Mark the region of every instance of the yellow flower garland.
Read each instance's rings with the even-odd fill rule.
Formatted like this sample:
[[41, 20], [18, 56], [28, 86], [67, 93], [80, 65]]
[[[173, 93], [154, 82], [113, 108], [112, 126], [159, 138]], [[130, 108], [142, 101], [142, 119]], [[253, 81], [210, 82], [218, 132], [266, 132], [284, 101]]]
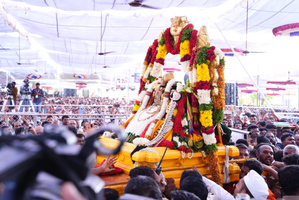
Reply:
[[182, 58], [186, 55], [190, 55], [190, 42], [189, 40], [185, 40], [184, 42], [180, 44], [180, 58]]
[[207, 128], [213, 126], [212, 113], [212, 111], [210, 110], [206, 110], [208, 111], [200, 111], [200, 121], [203, 127]]
[[210, 77], [208, 65], [204, 63], [203, 63], [200, 65], [197, 64], [197, 79], [198, 83], [200, 81], [210, 81]]
[[163, 46], [159, 45], [158, 52], [156, 56], [156, 59], [161, 59], [159, 58], [165, 59], [166, 56], [168, 52], [167, 53], [167, 48], [165, 44]]
[[134, 111], [135, 113], [139, 110], [140, 106], [141, 105], [135, 104], [133, 109], [133, 113]]

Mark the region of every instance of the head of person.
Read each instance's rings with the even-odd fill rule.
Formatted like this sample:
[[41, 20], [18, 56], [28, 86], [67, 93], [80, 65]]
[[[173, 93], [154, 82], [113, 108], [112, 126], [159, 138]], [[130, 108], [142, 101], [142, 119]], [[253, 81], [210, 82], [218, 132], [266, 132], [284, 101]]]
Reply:
[[236, 121], [234, 125], [235, 130], [236, 129], [238, 129], [242, 130], [242, 123], [240, 121]]
[[104, 188], [104, 199], [107, 200], [117, 200], [119, 198], [119, 194], [117, 190], [110, 188]]
[[71, 126], [66, 127], [68, 128], [68, 130], [72, 132], [73, 133], [75, 134], [73, 135], [77, 135], [78, 131], [75, 127]]
[[298, 163], [299, 155], [297, 154], [289, 154], [282, 158], [282, 162], [286, 165], [298, 165]]
[[16, 129], [23, 127], [21, 123], [18, 121], [17, 121], [12, 124], [13, 126], [13, 130], [16, 131]]
[[75, 120], [70, 120], [69, 122], [69, 126], [73, 126], [71, 127], [77, 128], [77, 124]]
[[296, 145], [292, 144], [290, 144], [286, 146], [285, 147], [283, 150], [283, 157], [284, 157], [290, 154], [295, 154], [299, 155], [299, 149]]
[[247, 146], [243, 144], [237, 144], [236, 146], [239, 150], [239, 156], [235, 156], [234, 159], [240, 159], [249, 158], [249, 150]]
[[287, 133], [283, 135], [282, 134], [281, 139], [282, 143], [284, 147], [285, 147], [290, 144], [295, 144], [295, 142], [294, 135], [291, 133]]
[[129, 180], [126, 187], [125, 186], [124, 194], [131, 194], [140, 196], [147, 197], [155, 199], [162, 200], [162, 194], [160, 190], [160, 186], [158, 184], [154, 179], [147, 176], [136, 176], [138, 177], [130, 178]]
[[271, 144], [270, 140], [264, 136], [260, 136], [262, 135], [258, 136], [257, 137], [257, 145], [261, 144], [262, 143], [266, 143]]
[[276, 144], [276, 140], [274, 134], [272, 132], [268, 131], [265, 135], [265, 136], [274, 146]]
[[249, 146], [248, 141], [244, 139], [239, 139], [236, 141], [236, 145], [239, 144], [243, 144], [247, 146], [248, 148]]
[[23, 81], [25, 84], [29, 84], [29, 79], [24, 79], [24, 81]]
[[251, 125], [246, 129], [250, 132], [250, 136], [253, 137], [254, 137], [260, 134], [259, 131], [258, 126], [257, 126], [253, 124], [254, 125]]
[[289, 196], [299, 195], [299, 166], [297, 165], [292, 165], [284, 167], [278, 171], [279, 182], [282, 189], [285, 195], [291, 195]]
[[273, 124], [268, 124], [267, 126], [266, 124], [266, 128], [269, 129], [267, 130], [273, 133], [276, 138], [277, 132], [277, 126], [276, 126]]
[[36, 83], [36, 89], [39, 89], [40, 87], [40, 83]]
[[13, 81], [12, 84], [13, 88], [14, 87], [16, 86], [16, 82]]
[[43, 133], [44, 129], [44, 127], [40, 126], [36, 126], [35, 131], [37, 134], [37, 135], [41, 135]]
[[268, 129], [264, 128], [259, 128], [260, 134], [261, 135], [265, 136], [264, 135], [268, 132]]
[[268, 144], [263, 144], [263, 143], [259, 145], [257, 149], [257, 157], [258, 159], [262, 164], [269, 165], [273, 162], [274, 156], [274, 152], [273, 147]]
[[46, 121], [50, 122], [48, 123], [53, 123], [54, 121], [53, 122], [53, 117], [54, 116], [51, 115], [47, 116]]
[[203, 181], [203, 180], [197, 177], [191, 176], [187, 176], [187, 177], [183, 179], [180, 183], [180, 190], [181, 190], [187, 191], [194, 194], [202, 200], [206, 200], [208, 195], [208, 190], [206, 185]]
[[235, 191], [234, 192], [234, 196], [236, 197], [238, 193], [243, 193], [247, 194], [252, 198], [260, 200], [266, 200], [269, 194], [268, 189], [268, 187], [265, 181], [260, 174], [259, 174], [254, 170], [250, 170], [247, 174], [247, 175], [242, 178], [236, 185]]
[[257, 116], [255, 114], [251, 114], [249, 119], [251, 124], [256, 124], [257, 122]]
[[223, 119], [223, 120], [222, 124], [226, 126], [228, 126], [228, 120], [227, 119]]
[[189, 176], [198, 177], [200, 179], [202, 179], [202, 175], [196, 171], [192, 170], [186, 170], [182, 173], [180, 181], [181, 183], [185, 178]]
[[11, 129], [7, 126], [2, 126], [0, 129], [1, 129], [1, 133], [0, 136], [1, 134], [4, 135], [12, 135], [12, 133]]
[[227, 126], [229, 127], [233, 127], [233, 122], [232, 118], [228, 118], [227, 120], [228, 124]]
[[63, 116], [62, 117], [62, 124], [66, 126], [68, 126], [69, 122], [69, 116], [65, 115]]
[[49, 124], [51, 124], [51, 123], [47, 121], [43, 121], [45, 122], [42, 122], [42, 127], [44, 127]]
[[77, 145], [79, 146], [83, 146], [85, 143], [85, 135], [83, 134], [78, 134], [76, 135], [77, 139]]
[[195, 195], [195, 194], [182, 190], [176, 190], [174, 191], [173, 191], [170, 193], [172, 198], [170, 199], [173, 200], [202, 200]]
[[261, 128], [265, 128], [266, 126], [266, 122], [264, 121], [258, 121], [257, 124], [258, 127]]
[[251, 158], [251, 159], [246, 160], [243, 164], [241, 168], [240, 175], [239, 173], [239, 178], [241, 179], [248, 174], [250, 170], [254, 170], [255, 171], [260, 175], [263, 173], [264, 169], [262, 163], [255, 159]]
[[284, 134], [290, 133], [294, 135], [294, 134], [291, 129], [284, 129], [281, 131], [281, 135], [286, 135]]
[[136, 167], [130, 170], [129, 174], [130, 178], [133, 178], [141, 175], [143, 176], [147, 176], [153, 178], [151, 179], [155, 179], [155, 175], [153, 170], [149, 167], [145, 166], [140, 166]]
[[282, 162], [283, 154], [283, 150], [279, 149], [277, 149], [274, 154], [274, 160], [277, 161]]

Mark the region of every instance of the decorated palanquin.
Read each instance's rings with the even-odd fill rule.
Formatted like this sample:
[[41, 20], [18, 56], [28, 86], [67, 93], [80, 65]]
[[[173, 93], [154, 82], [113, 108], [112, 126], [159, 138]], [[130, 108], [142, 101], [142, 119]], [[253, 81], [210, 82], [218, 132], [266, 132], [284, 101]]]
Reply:
[[[124, 125], [125, 131], [128, 135], [127, 142], [119, 157], [117, 165], [123, 168], [126, 174], [133, 166], [148, 165], [154, 168], [154, 163], [158, 162], [162, 156], [166, 146], [169, 148], [162, 163], [162, 171], [165, 176], [178, 179], [183, 171], [193, 166], [197, 167], [202, 174], [211, 176], [214, 181], [219, 184], [238, 180], [239, 166], [229, 164], [229, 156], [235, 156], [239, 154], [237, 148], [225, 146], [230, 140], [230, 130], [219, 123], [223, 120], [224, 97], [225, 93], [224, 68], [225, 62], [223, 52], [218, 48], [210, 45], [206, 27], [202, 26], [199, 31], [195, 30], [192, 24], [188, 22], [186, 17], [176, 17], [171, 20], [171, 27], [166, 29], [153, 43], [148, 50], [144, 62], [141, 75], [139, 94], [134, 106], [132, 115]], [[184, 73], [190, 77], [184, 85], [175, 79], [173, 73], [162, 74], [165, 58], [168, 53], [180, 55], [180, 62]], [[141, 150], [131, 155], [131, 152], [137, 148]]]

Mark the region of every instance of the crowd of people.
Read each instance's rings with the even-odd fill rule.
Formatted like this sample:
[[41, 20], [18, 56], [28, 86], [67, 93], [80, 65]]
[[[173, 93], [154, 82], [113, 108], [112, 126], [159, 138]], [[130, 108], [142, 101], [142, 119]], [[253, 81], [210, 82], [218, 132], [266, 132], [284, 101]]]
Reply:
[[[228, 127], [248, 131], [248, 137], [226, 144], [236, 146], [239, 150], [239, 156], [229, 158], [239, 164], [241, 170], [238, 181], [220, 186], [203, 176], [195, 167], [191, 170], [187, 170], [182, 173], [178, 189], [173, 178], [164, 178], [163, 174], [157, 174], [150, 167], [140, 166], [132, 169], [129, 174], [130, 178], [124, 190], [124, 195], [120, 196], [116, 190], [110, 189], [104, 189], [105, 200], [147, 199], [202, 200], [217, 199], [221, 200], [240, 199], [247, 199], [241, 195], [257, 200], [270, 199], [272, 200], [282, 198], [286, 200], [299, 199], [299, 126], [288, 119], [280, 118], [273, 111], [265, 109], [254, 110], [249, 108], [236, 109], [232, 112], [227, 112], [232, 109], [228, 106], [225, 111], [225, 116], [222, 123]], [[126, 103], [124, 99], [95, 98], [53, 97], [43, 96], [41, 100], [41, 110], [38, 110], [37, 122], [36, 126], [32, 115], [1, 115], [0, 131], [1, 135], [41, 135], [45, 126], [52, 124], [65, 126], [77, 136], [77, 146], [83, 146], [86, 138], [90, 132], [103, 126], [108, 123], [115, 123], [115, 114], [121, 114], [130, 115], [132, 108], [131, 104]], [[113, 171], [113, 166], [116, 161], [116, 157], [109, 157], [99, 166], [92, 169], [91, 173], [96, 174]], [[62, 186], [62, 196], [66, 199], [85, 199], [78, 193], [68, 194], [69, 190], [74, 190], [74, 185], [68, 184]], [[7, 112], [15, 112], [8, 105]], [[275, 123], [283, 123], [288, 125], [280, 126]], [[21, 101], [17, 97], [16, 104]], [[118, 126], [122, 124], [119, 120]]]

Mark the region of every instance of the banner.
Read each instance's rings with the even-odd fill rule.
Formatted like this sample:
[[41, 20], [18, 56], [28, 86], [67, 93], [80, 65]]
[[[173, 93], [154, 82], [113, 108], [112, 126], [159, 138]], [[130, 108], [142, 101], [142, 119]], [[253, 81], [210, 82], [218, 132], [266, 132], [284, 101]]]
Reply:
[[140, 73], [134, 73], [134, 83], [140, 83]]

